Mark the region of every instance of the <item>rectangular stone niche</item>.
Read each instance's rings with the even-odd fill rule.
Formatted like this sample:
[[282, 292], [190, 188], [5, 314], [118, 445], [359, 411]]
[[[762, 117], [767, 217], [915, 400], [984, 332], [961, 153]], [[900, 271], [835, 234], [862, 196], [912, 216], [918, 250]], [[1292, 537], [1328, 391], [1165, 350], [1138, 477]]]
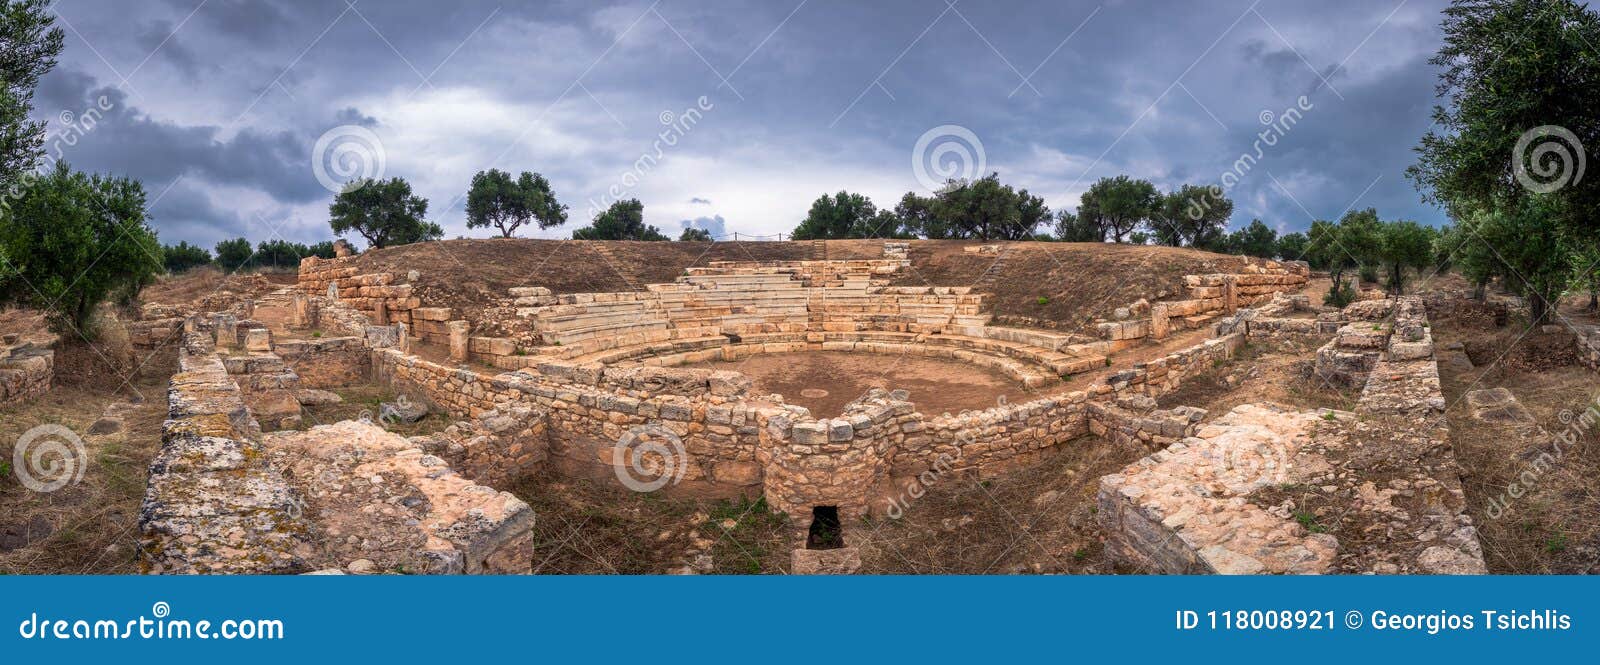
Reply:
[[815, 506], [812, 512], [812, 519], [808, 532], [806, 544], [806, 549], [817, 550], [836, 549], [844, 547], [842, 527], [837, 506]]

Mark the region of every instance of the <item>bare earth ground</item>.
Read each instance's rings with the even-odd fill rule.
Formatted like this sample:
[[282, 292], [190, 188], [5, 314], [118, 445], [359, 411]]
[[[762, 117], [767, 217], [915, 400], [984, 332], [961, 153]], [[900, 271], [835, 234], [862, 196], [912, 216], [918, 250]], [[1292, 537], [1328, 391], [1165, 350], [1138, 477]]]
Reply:
[[1162, 409], [1183, 405], [1208, 409], [1207, 420], [1215, 419], [1242, 404], [1268, 402], [1305, 409], [1328, 408], [1342, 410], [1354, 409], [1360, 394], [1360, 388], [1341, 388], [1322, 380], [1313, 373], [1315, 345], [1283, 341], [1247, 343], [1234, 359], [1186, 380], [1177, 390], [1157, 399]]
[[[544, 286], [558, 293], [640, 290], [646, 283], [671, 282], [687, 268], [725, 260], [752, 261], [820, 259], [812, 242], [659, 242], [510, 239], [475, 239], [422, 243], [365, 252], [355, 262], [365, 270], [404, 273], [417, 269], [416, 291], [426, 305], [454, 307], [469, 320], [478, 320], [478, 313], [507, 297], [507, 289], [517, 286]], [[1004, 256], [963, 252], [963, 247], [982, 244], [976, 241], [910, 240], [913, 266], [896, 283], [914, 286], [976, 286], [980, 292], [992, 294], [994, 314], [1042, 319], [1070, 331], [1139, 299], [1178, 294], [1182, 275], [1236, 269], [1244, 259], [1189, 249], [1085, 243], [1015, 242]], [[827, 240], [826, 259], [881, 258], [883, 240]], [[979, 282], [992, 269], [992, 280]]]
[[[0, 471], [0, 536], [0, 574], [127, 574], [136, 572], [137, 517], [145, 486], [146, 469], [160, 442], [160, 426], [166, 414], [166, 377], [171, 370], [121, 386], [104, 371], [92, 369], [104, 363], [85, 345], [68, 343], [57, 350], [58, 383], [48, 394], [25, 404], [0, 407]], [[81, 439], [87, 464], [81, 481], [49, 493], [37, 493], [22, 485], [11, 466], [14, 445], [28, 429], [48, 423], [67, 427]], [[103, 435], [89, 435], [90, 426], [103, 415], [109, 403], [136, 402], [120, 414], [125, 424], [121, 431]]]
[[890, 356], [841, 352], [803, 352], [758, 355], [736, 361], [705, 363], [694, 366], [743, 373], [753, 381], [752, 394], [782, 394], [786, 402], [806, 407], [816, 417], [831, 417], [839, 414], [845, 405], [874, 388], [907, 390], [919, 411], [928, 414], [992, 408], [1002, 396], [1015, 400], [1024, 395], [1021, 385], [996, 371], [957, 361], [909, 356]]
[[[981, 292], [991, 294], [990, 302], [994, 314], [1046, 320], [1065, 330], [1075, 330], [1141, 298], [1153, 301], [1164, 296], [1176, 297], [1181, 293], [1182, 275], [1232, 271], [1243, 265], [1243, 258], [1183, 248], [1082, 243], [1027, 242], [1006, 244], [1009, 249], [1001, 255], [968, 253], [961, 248], [977, 243], [966, 241], [913, 241], [910, 250], [912, 268], [896, 280], [902, 285], [974, 286]], [[979, 282], [986, 272], [992, 272], [991, 279]]]
[[602, 486], [592, 482], [541, 475], [507, 489], [529, 503], [538, 517], [534, 526], [535, 544], [533, 568], [534, 574], [663, 574], [699, 562], [696, 572], [718, 574], [761, 574], [788, 573], [789, 563], [788, 519], [783, 514], [770, 512], [762, 499], [699, 500], [670, 498], [657, 493], [638, 493], [614, 486]]
[[859, 541], [845, 544], [861, 547], [864, 574], [1015, 574], [1026, 573], [1097, 574], [1115, 572], [1103, 552], [1103, 533], [1095, 517], [1098, 477], [1117, 471], [1145, 453], [1111, 445], [1095, 437], [1087, 436], [1061, 446], [1061, 451], [1038, 465], [996, 478], [983, 480], [961, 477], [943, 477], [931, 484], [923, 498], [907, 499], [899, 519], [885, 518], [869, 521], [858, 529]]
[[[1552, 435], [1569, 430], [1562, 413], [1580, 414], [1600, 396], [1600, 375], [1574, 362], [1568, 337], [1529, 329], [1526, 321], [1513, 321], [1498, 329], [1486, 321], [1437, 317], [1433, 327], [1437, 343], [1463, 342], [1475, 368], [1440, 361], [1440, 370], [1453, 446], [1464, 473], [1463, 483], [1491, 573], [1508, 574], [1592, 574], [1600, 571], [1600, 444], [1600, 430], [1589, 428], [1554, 464], [1542, 465], [1536, 462], [1537, 449], [1529, 450], [1530, 440], [1474, 419], [1463, 397], [1467, 392], [1504, 386], [1531, 412], [1536, 423]], [[1522, 497], [1512, 496], [1512, 484], [1528, 489]]]

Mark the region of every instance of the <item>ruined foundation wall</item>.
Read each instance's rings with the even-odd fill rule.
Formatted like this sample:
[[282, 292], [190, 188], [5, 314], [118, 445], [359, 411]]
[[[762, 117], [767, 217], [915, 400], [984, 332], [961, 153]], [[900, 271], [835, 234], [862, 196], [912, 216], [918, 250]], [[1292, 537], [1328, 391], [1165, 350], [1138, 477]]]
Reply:
[[258, 440], [261, 432], [243, 401], [243, 394], [225, 370], [207, 331], [185, 332], [179, 352], [179, 373], [172, 377], [168, 393], [169, 415], [163, 424], [162, 445], [151, 464], [140, 515], [140, 569], [146, 574], [267, 574], [308, 572], [314, 548], [308, 525], [300, 518], [301, 499], [278, 470], [271, 467]]
[[[815, 419], [803, 408], [748, 396], [748, 380], [737, 373], [669, 367], [608, 367], [595, 363], [546, 362], [526, 370], [489, 376], [428, 361], [391, 348], [372, 352], [378, 378], [455, 416], [484, 419], [523, 407], [545, 422], [546, 453], [537, 458], [562, 473], [612, 483], [620, 467], [629, 465], [627, 441], [669, 434], [682, 442], [685, 458], [683, 474], [670, 491], [700, 496], [725, 496], [763, 491], [776, 510], [803, 511], [814, 505], [834, 505], [859, 514], [883, 503], [927, 470], [937, 468], [978, 477], [992, 476], [1027, 466], [1092, 431], [1130, 437], [1144, 445], [1192, 428], [1192, 413], [1150, 413], [1152, 408], [1092, 410], [1091, 399], [1112, 400], [1121, 395], [1159, 395], [1231, 356], [1243, 340], [1236, 334], [1184, 349], [1126, 372], [1117, 372], [1093, 387], [1018, 404], [1004, 404], [987, 410], [937, 416], [922, 415], [901, 393], [871, 394], [836, 418]], [[526, 470], [527, 444], [514, 455], [516, 468]]]
[[[211, 326], [191, 319], [181, 342], [178, 372], [169, 387], [169, 419], [164, 423], [162, 447], [151, 465], [139, 521], [141, 570], [157, 574], [229, 573], [234, 574], [298, 573], [334, 569], [352, 572], [451, 573], [527, 573], [532, 564], [532, 512], [522, 500], [465, 479], [414, 443], [367, 422], [351, 421], [306, 430], [263, 434], [226, 362], [237, 358], [218, 356]], [[247, 362], [264, 356], [242, 356]]]
[[44, 341], [22, 341], [17, 336], [7, 335], [13, 338], [0, 345], [0, 404], [27, 401], [42, 395], [50, 389], [54, 375], [54, 340]]
[[307, 257], [299, 265], [298, 287], [308, 295], [326, 297], [330, 286], [334, 287], [337, 298], [355, 309], [371, 315], [375, 324], [412, 323], [411, 310], [421, 307], [420, 299], [412, 294], [413, 287], [395, 274], [387, 272], [360, 274], [353, 262], [355, 257], [327, 259]]
[[347, 336], [300, 340], [289, 340], [273, 343], [273, 351], [299, 378], [300, 385], [307, 388], [323, 389], [358, 385], [369, 382], [372, 376], [371, 354], [362, 337]]
[[[1300, 411], [1268, 404], [1244, 404], [1183, 440], [1101, 479], [1098, 516], [1109, 535], [1107, 549], [1120, 564], [1153, 573], [1281, 573], [1478, 574], [1486, 571], [1476, 531], [1468, 514], [1444, 414], [1445, 406], [1422, 299], [1404, 296], [1392, 303], [1392, 319], [1379, 327], [1378, 352], [1355, 413]], [[1312, 486], [1336, 512], [1317, 512], [1271, 492], [1285, 485]], [[1328, 519], [1327, 531], [1306, 529], [1300, 518]]]

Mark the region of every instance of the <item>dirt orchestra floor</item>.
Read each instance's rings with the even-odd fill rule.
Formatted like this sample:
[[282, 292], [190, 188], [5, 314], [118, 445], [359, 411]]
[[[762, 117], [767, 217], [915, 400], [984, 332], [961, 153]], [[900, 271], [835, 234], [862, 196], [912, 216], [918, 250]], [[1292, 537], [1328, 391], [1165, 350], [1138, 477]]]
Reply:
[[930, 416], [969, 409], [978, 410], [994, 407], [1002, 396], [1015, 402], [1030, 398], [1020, 384], [997, 371], [957, 361], [909, 356], [883, 355], [842, 352], [799, 352], [758, 355], [736, 361], [704, 363], [693, 366], [741, 372], [752, 379], [752, 394], [781, 394], [786, 402], [806, 407], [818, 418], [839, 415], [844, 406], [872, 388], [907, 390], [919, 411]]

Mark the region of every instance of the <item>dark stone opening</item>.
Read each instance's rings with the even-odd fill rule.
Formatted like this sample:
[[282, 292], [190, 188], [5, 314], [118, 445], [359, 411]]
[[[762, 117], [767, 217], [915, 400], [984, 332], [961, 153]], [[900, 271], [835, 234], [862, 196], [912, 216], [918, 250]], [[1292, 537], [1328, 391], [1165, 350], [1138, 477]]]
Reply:
[[813, 508], [812, 521], [810, 526], [806, 543], [806, 549], [818, 550], [843, 548], [844, 544], [842, 533], [842, 527], [837, 506], [818, 506]]

